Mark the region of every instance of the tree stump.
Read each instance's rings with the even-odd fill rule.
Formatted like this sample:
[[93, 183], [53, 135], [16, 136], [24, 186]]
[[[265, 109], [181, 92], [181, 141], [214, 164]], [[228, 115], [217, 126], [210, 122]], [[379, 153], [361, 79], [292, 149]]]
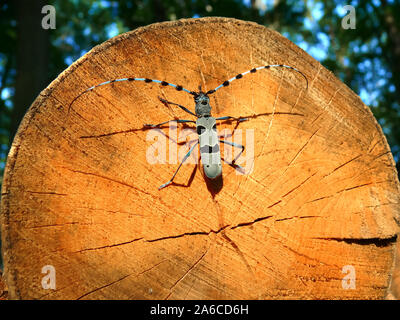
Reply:
[[[278, 33], [254, 23], [222, 18], [204, 18], [154, 24], [116, 37], [93, 49], [66, 70], [35, 100], [21, 124], [9, 154], [2, 192], [2, 234], [5, 272], [10, 299], [380, 299], [387, 298], [393, 275], [399, 213], [399, 184], [394, 162], [384, 135], [371, 112], [351, 90], [310, 56]], [[83, 90], [110, 79], [137, 77], [165, 80], [191, 90], [210, 90], [239, 73], [266, 64], [284, 64], [302, 70], [309, 82], [291, 69], [277, 68], [251, 73], [210, 95], [213, 116], [249, 117], [248, 122], [218, 121], [218, 130], [241, 140], [247, 148], [237, 163], [250, 169], [244, 173], [223, 163], [223, 176], [215, 182], [206, 180], [196, 155], [182, 166], [173, 184], [159, 191], [158, 187], [170, 179], [188, 148], [189, 138], [183, 135], [193, 124], [150, 130], [143, 129], [144, 123], [157, 123], [176, 118], [193, 119], [178, 107], [161, 103], [158, 96], [194, 110], [193, 97], [185, 92], [153, 83], [127, 81], [101, 86], [77, 99], [70, 110], [68, 106]], [[228, 145], [221, 144], [221, 153], [230, 156]], [[166, 157], [162, 163], [149, 161], [149, 153], [157, 159]], [[166, 156], [156, 147], [165, 143]]]
[[3, 282], [2, 272], [0, 268], [0, 300], [7, 300], [8, 295], [7, 288], [4, 281]]

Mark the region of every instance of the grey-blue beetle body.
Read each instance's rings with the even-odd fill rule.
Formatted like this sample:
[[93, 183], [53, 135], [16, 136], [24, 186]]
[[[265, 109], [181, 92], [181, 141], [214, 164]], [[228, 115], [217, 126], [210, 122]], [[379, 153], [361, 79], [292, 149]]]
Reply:
[[196, 130], [198, 135], [201, 161], [203, 166], [204, 173], [208, 178], [213, 179], [221, 175], [222, 173], [222, 168], [219, 144], [219, 138], [217, 133], [216, 118], [211, 116], [211, 107], [209, 104], [209, 97], [201, 92], [196, 99], [196, 115], [198, 118], [196, 121]]
[[219, 89], [228, 86], [233, 80], [240, 79], [245, 75], [263, 69], [268, 69], [272, 67], [281, 67], [288, 68], [297, 72], [305, 78], [308, 87], [308, 81], [306, 77], [302, 72], [295, 68], [290, 66], [279, 64], [256, 67], [225, 81], [214, 89], [203, 93], [200, 88], [199, 92], [191, 91], [186, 89], [181, 86], [164, 81], [146, 78], [139, 78], [133, 77], [110, 80], [91, 87], [82, 92], [72, 100], [68, 108], [68, 113], [74, 102], [82, 95], [100, 86], [125, 81], [142, 81], [146, 83], [157, 83], [163, 86], [169, 86], [173, 87], [178, 91], [183, 91], [194, 96], [195, 108], [195, 114], [184, 106], [159, 98], [161, 102], [177, 106], [186, 112], [197, 118], [196, 121], [179, 119], [170, 120], [157, 124], [145, 124], [145, 126], [153, 128], [161, 126], [170, 122], [185, 123], [195, 123], [198, 136], [198, 141], [194, 144], [183, 158], [174, 174], [170, 180], [159, 187], [161, 189], [171, 184], [180, 168], [190, 155], [194, 149], [199, 143], [200, 149], [200, 155], [204, 173], [208, 178], [214, 179], [222, 175], [222, 166], [221, 159], [219, 142], [224, 143], [241, 149], [240, 153], [236, 156], [234, 160], [227, 164], [241, 168], [235, 163], [244, 150], [244, 146], [239, 144], [219, 139], [216, 126], [216, 120], [229, 120], [244, 121], [248, 119], [244, 118], [238, 118], [227, 116], [216, 118], [212, 117], [209, 96], [214, 93]]

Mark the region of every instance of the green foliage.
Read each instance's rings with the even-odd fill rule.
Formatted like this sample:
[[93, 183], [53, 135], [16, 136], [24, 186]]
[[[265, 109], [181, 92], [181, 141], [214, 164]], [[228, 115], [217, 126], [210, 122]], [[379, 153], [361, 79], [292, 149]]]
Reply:
[[323, 6], [323, 15], [319, 23], [321, 29], [329, 35], [331, 46], [327, 58], [321, 62], [338, 76], [359, 95], [371, 109], [385, 132], [396, 160], [399, 161], [400, 151], [400, 118], [399, 97], [398, 93], [400, 89], [400, 33], [392, 31], [400, 29], [400, 5], [398, 1], [394, 1], [389, 4], [384, 1], [352, 1], [351, 3], [356, 9], [356, 29], [341, 29], [341, 21], [342, 17], [337, 14], [336, 8], [345, 6], [349, 1], [335, 1]]

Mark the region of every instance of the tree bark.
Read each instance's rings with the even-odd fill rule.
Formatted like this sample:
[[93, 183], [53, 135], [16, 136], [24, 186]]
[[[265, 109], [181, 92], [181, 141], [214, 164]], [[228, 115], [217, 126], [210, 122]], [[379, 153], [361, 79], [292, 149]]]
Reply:
[[391, 49], [384, 55], [388, 57], [388, 64], [392, 70], [392, 74], [393, 82], [396, 87], [396, 91], [400, 90], [400, 79], [399, 75], [400, 71], [400, 36], [395, 17], [393, 15], [392, 11], [398, 10], [398, 5], [393, 5], [393, 8], [388, 8], [387, 1], [383, 0], [382, 3], [383, 15], [382, 24], [385, 28], [388, 35], [388, 40], [391, 45], [387, 47]]
[[[118, 36], [95, 48], [65, 71], [35, 100], [20, 126], [7, 162], [2, 192], [2, 229], [5, 272], [10, 299], [379, 299], [387, 297], [395, 268], [395, 255], [399, 216], [399, 184], [392, 155], [381, 129], [371, 112], [353, 92], [305, 52], [277, 33], [254, 23], [222, 18], [205, 18], [155, 24]], [[78, 98], [69, 110], [69, 104], [84, 90], [110, 79], [137, 77], [165, 80], [191, 90], [209, 90], [242, 72], [265, 64], [286, 64], [301, 70], [308, 80], [309, 86], [300, 74], [286, 68], [273, 68], [248, 74], [210, 95], [213, 116], [249, 117], [248, 122], [218, 121], [218, 128], [240, 136], [247, 148], [238, 163], [249, 170], [244, 175], [224, 163], [222, 178], [214, 182], [206, 181], [200, 165], [189, 163], [182, 166], [173, 184], [159, 191], [158, 187], [171, 178], [179, 163], [176, 153], [182, 158], [189, 148], [182, 143], [185, 126], [148, 130], [143, 128], [143, 123], [158, 123], [175, 118], [191, 119], [190, 115], [173, 105], [168, 107], [159, 101], [159, 96], [194, 110], [194, 101], [191, 95], [168, 86], [134, 81], [117, 82], [95, 88]], [[55, 268], [56, 289], [44, 289], [42, 268], [49, 265]], [[150, 156], [164, 142], [167, 148], [166, 163], [154, 164]], [[222, 156], [228, 148], [221, 144]]]

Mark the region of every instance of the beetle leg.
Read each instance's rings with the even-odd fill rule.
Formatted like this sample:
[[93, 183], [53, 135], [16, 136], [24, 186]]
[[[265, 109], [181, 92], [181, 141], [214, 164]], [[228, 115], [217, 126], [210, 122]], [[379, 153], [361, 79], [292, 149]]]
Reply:
[[177, 169], [170, 180], [166, 183], [162, 185], [158, 188], [160, 190], [165, 187], [172, 183], [174, 178], [184, 162], [186, 161], [192, 152], [199, 142], [197, 141], [191, 148], [188, 152], [183, 158]]

